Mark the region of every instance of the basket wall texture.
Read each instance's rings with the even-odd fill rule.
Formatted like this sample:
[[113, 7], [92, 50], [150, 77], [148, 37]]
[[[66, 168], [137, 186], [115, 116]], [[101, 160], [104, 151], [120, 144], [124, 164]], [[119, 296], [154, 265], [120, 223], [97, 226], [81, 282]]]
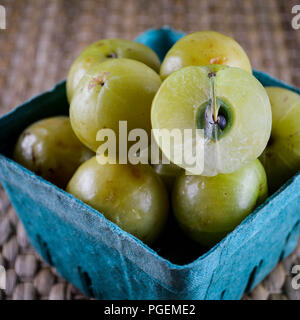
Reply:
[[[22, 167], [10, 159], [11, 150], [18, 136], [25, 127], [39, 119], [60, 114], [68, 114], [68, 106], [65, 93], [65, 83], [61, 82], [53, 89], [25, 103], [0, 119], [0, 179], [28, 234], [32, 244], [45, 260], [56, 267], [60, 274], [88, 295], [100, 299], [240, 299], [245, 291], [251, 290], [257, 284], [275, 267], [279, 260], [291, 253], [296, 246], [300, 232], [300, 175], [296, 175], [217, 245], [188, 264], [180, 265], [171, 262], [147, 246], [106, 219], [103, 215], [67, 193]], [[151, 47], [162, 58], [171, 45], [184, 35], [167, 28], [156, 30], [149, 30], [136, 39]], [[272, 85], [285, 87], [300, 93], [298, 89], [292, 87], [261, 72], [255, 71], [254, 75], [266, 86]]]

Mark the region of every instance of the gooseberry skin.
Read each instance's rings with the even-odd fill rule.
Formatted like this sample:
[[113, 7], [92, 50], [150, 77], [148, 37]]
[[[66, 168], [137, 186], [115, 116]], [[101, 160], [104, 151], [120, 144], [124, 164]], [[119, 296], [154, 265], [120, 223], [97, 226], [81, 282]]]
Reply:
[[120, 58], [106, 61], [96, 66], [83, 77], [73, 97], [70, 109], [70, 118], [73, 130], [82, 143], [94, 151], [104, 142], [96, 141], [98, 131], [102, 129], [111, 129], [115, 132], [118, 146], [119, 126], [119, 121], [127, 121], [127, 126], [128, 132], [134, 128], [145, 129], [149, 138], [151, 135], [151, 128], [150, 111], [153, 98], [161, 83], [161, 79], [157, 73], [143, 63], [133, 60]]
[[181, 175], [177, 180], [174, 187], [172, 197], [175, 218], [187, 236], [205, 246], [210, 246], [215, 244], [231, 231], [248, 215], [267, 198], [267, 180], [265, 171], [259, 160], [255, 160], [254, 162], [231, 174], [222, 174], [212, 177]]
[[80, 164], [92, 157], [95, 153], [88, 149], [78, 140], [71, 127], [69, 117], [63, 116], [57, 116], [38, 121], [26, 128], [20, 136], [15, 147], [13, 157], [15, 161], [49, 181], [62, 188], [64, 188]]
[[167, 189], [167, 190], [171, 191], [174, 185], [176, 178], [183, 173], [184, 170], [181, 168], [172, 163], [167, 164], [159, 163], [161, 164], [156, 164], [152, 165], [152, 166], [154, 170], [159, 176], [164, 183]]
[[[191, 66], [183, 68], [173, 73], [164, 81], [156, 94], [152, 104], [151, 115], [152, 128], [158, 130], [154, 130], [154, 138], [164, 154], [170, 161], [187, 170], [186, 165], [175, 160], [173, 154], [168, 154], [160, 140], [158, 135], [159, 130], [165, 129], [171, 132], [179, 129], [184, 137], [184, 129], [191, 129], [196, 132], [198, 122], [197, 119], [199, 108], [207, 103], [207, 101], [213, 100], [211, 83], [214, 81], [215, 98], [224, 100], [231, 110], [232, 118], [229, 130], [218, 140], [208, 137], [203, 133], [199, 132], [199, 140], [203, 141], [204, 149], [202, 153], [204, 160], [204, 170], [200, 173], [194, 172], [189, 168], [189, 172], [206, 176], [212, 176], [222, 173], [231, 173], [252, 162], [262, 153], [266, 146], [271, 133], [272, 117], [270, 103], [266, 91], [259, 81], [250, 73], [242, 69], [219, 65], [210, 65], [208, 66]], [[214, 74], [213, 79], [210, 74]]]
[[287, 180], [300, 171], [300, 95], [285, 88], [273, 87], [265, 87], [271, 103], [272, 113], [272, 130], [270, 139], [268, 144], [260, 159], [265, 168], [267, 174], [270, 192], [274, 192], [286, 182]]
[[136, 60], [144, 63], [157, 72], [159, 72], [160, 64], [160, 60], [154, 51], [150, 48], [140, 43], [133, 41], [122, 39], [103, 39], [92, 44], [85, 48], [74, 61], [69, 71], [67, 79], [67, 94], [69, 102], [71, 102], [74, 92], [81, 79], [90, 68], [106, 60], [120, 58], [124, 58]]
[[99, 164], [95, 156], [80, 166], [70, 181], [66, 190], [76, 197], [102, 213], [105, 217], [115, 223], [124, 230], [132, 234], [146, 243], [151, 244], [156, 240], [162, 231], [168, 214], [168, 198], [166, 190], [162, 182], [152, 169], [150, 165], [112, 164]]
[[240, 45], [233, 39], [218, 32], [212, 31], [200, 31], [188, 35], [182, 38], [170, 49], [162, 63], [160, 73], [163, 80], [172, 73], [186, 66], [203, 66], [211, 64], [220, 64], [241, 68], [251, 73], [252, 73], [251, 65], [248, 56]]

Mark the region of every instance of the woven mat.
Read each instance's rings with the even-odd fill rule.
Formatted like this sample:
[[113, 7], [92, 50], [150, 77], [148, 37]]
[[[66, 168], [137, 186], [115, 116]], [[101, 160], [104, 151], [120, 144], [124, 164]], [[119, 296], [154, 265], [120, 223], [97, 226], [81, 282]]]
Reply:
[[[293, 30], [291, 26], [292, 15], [290, 10], [299, 0], [254, 0], [250, 1], [238, 0], [181, 0], [128, 0], [124, 1], [120, 0], [77, 0], [26, 0], [2, 0], [1, 4], [6, 8], [7, 30], [0, 30], [0, 116], [30, 97], [52, 87], [56, 82], [65, 78], [70, 65], [81, 49], [92, 42], [104, 37], [117, 37], [132, 39], [148, 28], [160, 27], [164, 25], [187, 32], [211, 29], [219, 31], [234, 37], [246, 50], [254, 68], [264, 71], [293, 85], [300, 87], [300, 60], [298, 55], [300, 51], [300, 31]], [[7, 269], [7, 291], [0, 291], [0, 299], [87, 299], [84, 295], [57, 275], [55, 269], [48, 266], [39, 258], [28, 242], [26, 234], [2, 188], [0, 188], [0, 264]], [[293, 290], [291, 286], [291, 267], [295, 264], [300, 264], [300, 243], [298, 249], [284, 261], [280, 262], [270, 275], [244, 299], [287, 299], [300, 300], [300, 290]]]

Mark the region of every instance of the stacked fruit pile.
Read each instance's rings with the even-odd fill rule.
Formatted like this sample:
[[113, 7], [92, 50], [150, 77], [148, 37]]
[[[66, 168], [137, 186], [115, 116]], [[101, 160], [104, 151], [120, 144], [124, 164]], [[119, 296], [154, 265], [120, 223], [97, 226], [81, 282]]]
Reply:
[[[213, 245], [231, 231], [249, 214], [267, 198], [268, 188], [272, 194], [288, 179], [300, 170], [300, 98], [298, 94], [281, 88], [264, 88], [252, 74], [252, 69], [247, 55], [236, 41], [217, 32], [205, 31], [187, 35], [176, 43], [167, 54], [161, 66], [157, 55], [149, 48], [137, 42], [118, 39], [101, 40], [87, 47], [77, 58], [71, 67], [67, 80], [67, 94], [70, 105], [70, 118], [61, 116], [41, 120], [28, 127], [21, 135], [15, 147], [14, 157], [17, 162], [72, 194], [99, 211], [107, 218], [148, 244], [154, 243], [163, 231], [168, 217], [173, 216], [187, 235], [204, 246]], [[159, 148], [162, 156], [159, 163], [128, 163], [120, 158], [121, 150], [143, 160], [142, 154], [144, 150], [138, 148], [137, 135], [129, 133], [128, 142], [120, 133], [120, 123], [126, 121], [126, 130], [133, 133], [135, 129], [143, 129], [149, 144], [152, 130], [155, 143]], [[191, 130], [190, 140], [179, 143], [163, 143], [161, 131], [176, 132], [184, 136], [186, 129]], [[178, 150], [184, 154], [200, 155], [193, 164], [185, 160], [178, 161]], [[114, 142], [113, 152], [106, 150], [108, 137]], [[116, 133], [112, 138], [109, 129]], [[99, 133], [106, 134], [107, 141]]]

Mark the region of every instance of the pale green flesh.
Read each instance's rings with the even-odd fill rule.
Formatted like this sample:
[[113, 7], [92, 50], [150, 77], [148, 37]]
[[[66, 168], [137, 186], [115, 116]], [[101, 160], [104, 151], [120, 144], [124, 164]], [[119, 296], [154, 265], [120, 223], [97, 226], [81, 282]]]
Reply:
[[[202, 174], [206, 176], [213, 176], [219, 173], [231, 173], [256, 159], [263, 151], [269, 138], [271, 129], [271, 111], [269, 99], [264, 88], [250, 73], [240, 69], [218, 66], [209, 66], [205, 67], [186, 67], [170, 75], [163, 83], [156, 95], [152, 105], [151, 118], [153, 128], [171, 130], [178, 127], [181, 131], [188, 128], [196, 130], [196, 118], [198, 107], [211, 98], [211, 88], [208, 73], [216, 70], [215, 83], [216, 96], [228, 102], [234, 115], [234, 122], [228, 134], [218, 141], [203, 138], [204, 142], [204, 170]], [[174, 162], [173, 158], [169, 159]]]

